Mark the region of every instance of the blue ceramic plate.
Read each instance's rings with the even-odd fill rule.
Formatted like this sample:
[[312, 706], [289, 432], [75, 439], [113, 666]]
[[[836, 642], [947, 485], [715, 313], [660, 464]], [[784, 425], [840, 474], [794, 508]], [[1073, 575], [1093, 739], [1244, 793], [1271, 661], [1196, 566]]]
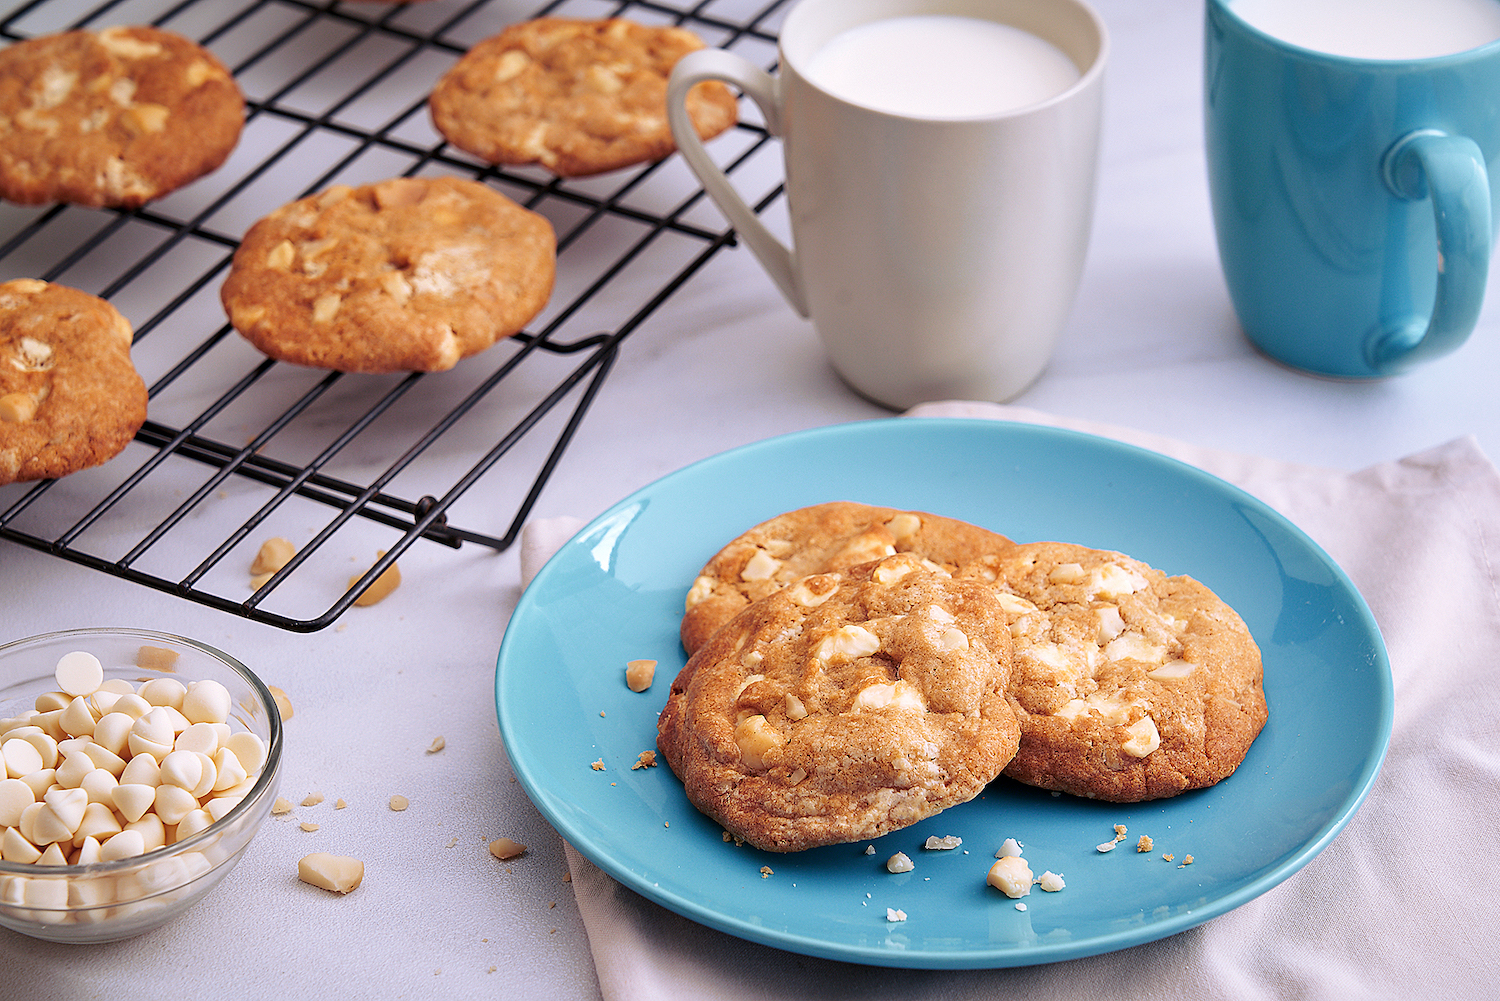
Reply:
[[[1293, 874], [1327, 846], [1355, 812], [1380, 770], [1393, 718], [1392, 680], [1382, 640], [1366, 604], [1338, 565], [1285, 518], [1233, 486], [1174, 460], [1101, 438], [1045, 427], [979, 420], [891, 419], [841, 425], [773, 438], [699, 462], [634, 493], [585, 528], [545, 566], [519, 601], [499, 652], [496, 691], [499, 724], [514, 771], [539, 810], [582, 854], [629, 888], [675, 912], [738, 937], [801, 953], [874, 965], [949, 968], [1017, 966], [1087, 956], [1152, 941], [1195, 926], [1257, 897]], [[684, 659], [677, 636], [685, 591], [708, 558], [741, 531], [783, 511], [837, 498], [969, 519], [1019, 540], [1063, 540], [1127, 552], [1167, 572], [1196, 576], [1239, 611], [1262, 648], [1271, 719], [1236, 773], [1215, 787], [1157, 803], [1110, 805], [1036, 791], [1001, 778], [977, 799], [878, 840], [782, 856], [724, 842], [719, 825], [694, 811], [668, 767], [631, 770], [640, 752], [654, 747], [656, 716]], [[1066, 889], [1029, 895], [1024, 912], [984, 882], [995, 851], [1007, 836], [1020, 840], [1032, 870], [1062, 873]], [[655, 685], [642, 695], [626, 689], [623, 665], [639, 657], [659, 660]], [[916, 861], [915, 871], [892, 876], [883, 862], [899, 849]], [[922, 851], [928, 835], [962, 837], [958, 851]], [[1107, 855], [1095, 850], [1125, 824], [1129, 839]], [[1155, 839], [1152, 853], [1134, 850], [1140, 833]], [[887, 907], [905, 911], [905, 922], [887, 922]]]

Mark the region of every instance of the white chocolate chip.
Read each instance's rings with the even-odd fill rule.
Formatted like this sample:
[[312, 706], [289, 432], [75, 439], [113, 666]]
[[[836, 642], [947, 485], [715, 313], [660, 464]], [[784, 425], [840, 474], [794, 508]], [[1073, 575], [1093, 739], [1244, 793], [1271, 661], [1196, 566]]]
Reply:
[[1126, 628], [1118, 606], [1108, 605], [1096, 609], [1096, 641], [1102, 645], [1108, 643], [1120, 635]]
[[1147, 589], [1149, 584], [1145, 577], [1135, 571], [1116, 564], [1106, 564], [1095, 569], [1090, 576], [1089, 599], [1098, 598], [1115, 599]]
[[1150, 754], [1160, 746], [1160, 734], [1151, 716], [1145, 716], [1125, 729], [1130, 735], [1121, 745], [1122, 752], [1133, 757], [1142, 758]]
[[1046, 871], [1037, 879], [1037, 884], [1043, 891], [1051, 893], [1060, 891], [1066, 886], [1065, 882], [1061, 874], [1054, 873], [1050, 871]]
[[1048, 582], [1052, 584], [1074, 584], [1085, 580], [1085, 574], [1081, 564], [1074, 562], [1056, 564], [1048, 574]]
[[911, 557], [898, 554], [882, 561], [875, 569], [871, 577], [874, 582], [881, 584], [888, 584], [896, 582], [918, 569], [919, 564]]
[[874, 633], [858, 624], [846, 624], [823, 638], [815, 649], [813, 656], [827, 663], [836, 660], [849, 660], [872, 655], [880, 650], [880, 638]]
[[1174, 659], [1146, 673], [1148, 677], [1158, 681], [1172, 681], [1185, 679], [1193, 675], [1197, 668], [1197, 664], [1181, 659]]
[[881, 709], [893, 706], [899, 709], [913, 710], [925, 712], [926, 708], [925, 702], [920, 691], [903, 680], [898, 680], [891, 684], [877, 682], [863, 688], [856, 694], [852, 707], [853, 711]]
[[689, 610], [712, 593], [714, 583], [713, 579], [707, 576], [698, 576], [690, 588], [685, 598], [685, 610]]
[[22, 336], [16, 344], [16, 354], [12, 361], [13, 367], [24, 372], [41, 372], [50, 369], [53, 363], [53, 349], [46, 343], [29, 336]]
[[748, 717], [737, 724], [734, 731], [734, 740], [740, 752], [742, 762], [746, 767], [757, 770], [765, 768], [765, 756], [772, 750], [780, 747], [783, 742], [781, 735], [768, 723], [763, 715], [757, 714]]
[[804, 578], [788, 587], [784, 592], [793, 603], [806, 608], [815, 608], [825, 602], [835, 593], [839, 577], [834, 574], [820, 574]]
[[886, 863], [887, 870], [892, 873], [903, 873], [912, 871], [915, 867], [909, 856], [902, 852], [897, 852], [888, 859]]
[[761, 581], [773, 579], [776, 572], [781, 566], [780, 562], [763, 549], [758, 548], [754, 554], [747, 562], [741, 573], [741, 579], [747, 581]]
[[1012, 857], [1020, 857], [1022, 854], [1022, 846], [1013, 838], [1007, 838], [996, 852], [995, 858]]
[[207, 722], [215, 723], [228, 721], [232, 700], [230, 694], [223, 684], [211, 679], [205, 679], [190, 686], [184, 696], [181, 713], [190, 723]]
[[98, 689], [103, 680], [103, 668], [101, 662], [92, 654], [85, 651], [74, 651], [60, 658], [55, 669], [55, 675], [59, 689], [73, 696], [88, 696]]
[[887, 908], [886, 913], [887, 921], [891, 923], [898, 923], [906, 921], [908, 916], [904, 910], [893, 908]]
[[1123, 632], [1107, 644], [1103, 650], [1104, 658], [1111, 663], [1129, 659], [1150, 664], [1162, 665], [1165, 661], [1166, 647], [1150, 642], [1143, 634], [1135, 632]]

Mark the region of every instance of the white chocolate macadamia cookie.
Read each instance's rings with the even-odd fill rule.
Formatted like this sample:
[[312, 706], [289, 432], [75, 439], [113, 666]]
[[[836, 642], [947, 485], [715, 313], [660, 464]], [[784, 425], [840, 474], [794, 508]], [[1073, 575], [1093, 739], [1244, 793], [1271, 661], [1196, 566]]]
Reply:
[[658, 725], [658, 745], [694, 805], [740, 838], [762, 849], [783, 852], [870, 838], [904, 827], [977, 795], [1008, 763], [1020, 739], [1017, 719], [1005, 693], [1010, 661], [1010, 636], [996, 589], [980, 580], [960, 580], [905, 552], [844, 570], [808, 576], [749, 605], [692, 656], [674, 683]]
[[1009, 554], [969, 566], [962, 572], [993, 581], [1009, 618], [1014, 654], [1008, 694], [1023, 724], [1021, 746], [1004, 774], [1031, 785], [1114, 802], [1155, 799], [1214, 784], [1233, 773], [1267, 719], [1260, 652], [1241, 618], [1208, 588], [1187, 576], [1172, 577], [1123, 554], [1056, 542], [1018, 544]]
[[753, 527], [728, 543], [703, 567], [688, 592], [680, 632], [684, 649], [690, 654], [707, 641], [714, 631], [753, 601], [805, 576], [838, 570], [905, 551], [951, 574], [961, 565], [987, 555], [1003, 552], [1013, 544], [1006, 537], [963, 521], [922, 512], [908, 511], [838, 500], [790, 511]]

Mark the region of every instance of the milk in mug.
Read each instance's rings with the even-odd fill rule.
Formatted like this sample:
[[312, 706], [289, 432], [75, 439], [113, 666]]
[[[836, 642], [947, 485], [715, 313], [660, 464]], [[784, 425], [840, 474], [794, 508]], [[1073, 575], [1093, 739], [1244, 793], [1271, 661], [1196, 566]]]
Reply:
[[918, 15], [890, 18], [856, 26], [838, 33], [817, 51], [805, 70], [809, 80], [824, 90], [847, 101], [890, 113], [922, 118], [953, 119], [996, 115], [1041, 103], [1070, 89], [1081, 77], [1073, 61], [1050, 42], [1010, 25], [964, 16]]
[[1229, 8], [1247, 23], [1272, 36], [1300, 47], [1347, 57], [1389, 60], [1423, 59], [1466, 51], [1500, 39], [1500, 0], [1233, 0]]

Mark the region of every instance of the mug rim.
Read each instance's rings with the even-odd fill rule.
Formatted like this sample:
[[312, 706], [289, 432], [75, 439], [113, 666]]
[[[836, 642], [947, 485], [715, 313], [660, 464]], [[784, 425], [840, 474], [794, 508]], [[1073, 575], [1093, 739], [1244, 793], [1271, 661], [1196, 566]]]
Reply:
[[[778, 60], [781, 71], [793, 74], [804, 84], [828, 100], [865, 113], [905, 121], [934, 125], [985, 123], [1028, 116], [1070, 101], [1081, 91], [1097, 85], [1104, 72], [1110, 51], [1110, 36], [1103, 18], [1088, 0], [1041, 0], [1055, 7], [1066, 7], [1081, 13], [1087, 20], [1095, 35], [1095, 50], [1087, 67], [1080, 69], [1079, 79], [1062, 91], [1043, 100], [1003, 111], [972, 115], [926, 116], [886, 110], [836, 94], [813, 81], [788, 50], [785, 39], [799, 18], [813, 16], [803, 12], [838, 3], [842, 0], [799, 0], [784, 20], [778, 32]], [[1008, 0], [888, 0], [884, 3], [859, 4], [854, 18], [833, 33], [854, 27], [899, 17], [918, 16], [972, 16], [1027, 30], [1000, 18], [973, 12], [980, 3], [1006, 4]], [[1008, 6], [1036, 8], [1039, 0], [1026, 3], [1009, 2]], [[809, 53], [809, 57], [830, 39], [824, 38]], [[1052, 38], [1045, 38], [1052, 45], [1057, 44]]]
[[1272, 48], [1315, 62], [1320, 61], [1331, 65], [1352, 67], [1365, 71], [1403, 72], [1415, 69], [1425, 71], [1446, 63], [1457, 63], [1487, 57], [1500, 50], [1500, 38], [1471, 48], [1438, 55], [1408, 58], [1389, 58], [1347, 55], [1308, 47], [1288, 40], [1266, 31], [1248, 21], [1234, 9], [1234, 0], [1207, 0], [1208, 11], [1217, 8], [1244, 32]]

